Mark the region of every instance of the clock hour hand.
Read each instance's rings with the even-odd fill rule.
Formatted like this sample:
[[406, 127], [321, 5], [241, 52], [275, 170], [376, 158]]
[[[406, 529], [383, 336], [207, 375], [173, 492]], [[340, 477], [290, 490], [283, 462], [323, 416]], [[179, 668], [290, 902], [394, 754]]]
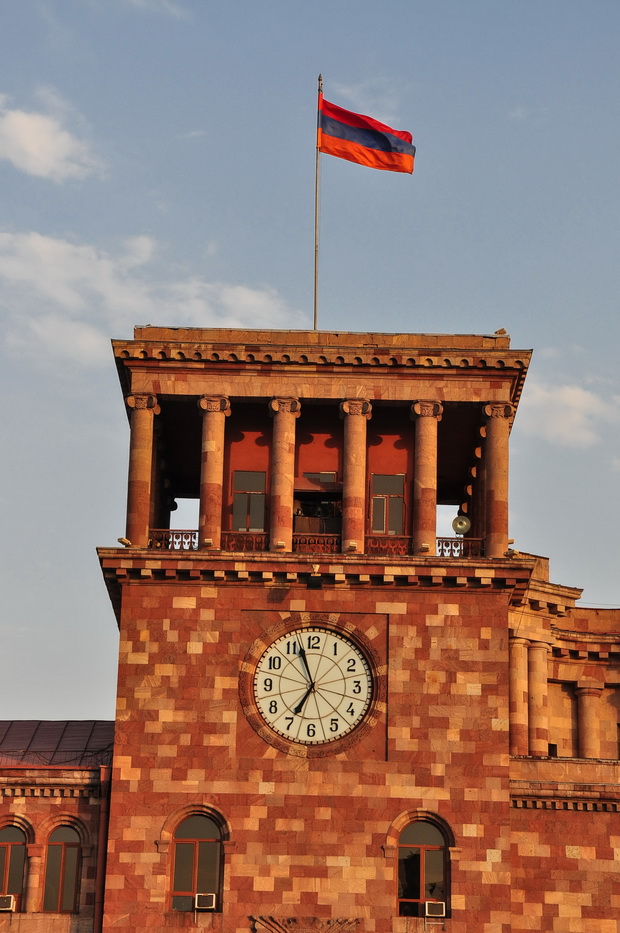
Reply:
[[314, 683], [311, 682], [306, 692], [297, 705], [293, 710], [293, 713], [296, 715], [300, 713], [305, 703], [309, 696], [314, 690]]

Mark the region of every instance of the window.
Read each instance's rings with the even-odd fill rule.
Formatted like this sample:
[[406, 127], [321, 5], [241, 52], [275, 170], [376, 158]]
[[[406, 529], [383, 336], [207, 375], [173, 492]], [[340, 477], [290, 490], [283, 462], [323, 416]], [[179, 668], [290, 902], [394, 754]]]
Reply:
[[14, 895], [17, 900], [17, 909], [20, 910], [20, 901], [22, 893], [26, 850], [26, 838], [24, 832], [16, 826], [11, 825], [0, 828], [0, 895]]
[[404, 484], [405, 478], [403, 474], [388, 475], [384, 474], [374, 474], [372, 478], [371, 493], [371, 534], [404, 535]]
[[447, 902], [447, 849], [444, 835], [434, 823], [424, 820], [409, 823], [400, 834], [398, 845], [398, 890], [399, 916], [424, 917], [424, 902]]
[[174, 835], [172, 909], [179, 911], [194, 911], [195, 894], [215, 894], [216, 911], [220, 909], [219, 900], [222, 856], [222, 844], [220, 828], [213, 819], [204, 815], [193, 815], [182, 821], [177, 828]]
[[80, 839], [76, 830], [68, 826], [61, 826], [51, 833], [48, 840], [46, 861], [43, 911], [50, 912], [73, 912], [77, 910], [77, 900], [79, 887], [80, 851]]
[[265, 487], [266, 475], [264, 471], [235, 471], [233, 482], [233, 531], [242, 531], [259, 532], [264, 531], [265, 523]]

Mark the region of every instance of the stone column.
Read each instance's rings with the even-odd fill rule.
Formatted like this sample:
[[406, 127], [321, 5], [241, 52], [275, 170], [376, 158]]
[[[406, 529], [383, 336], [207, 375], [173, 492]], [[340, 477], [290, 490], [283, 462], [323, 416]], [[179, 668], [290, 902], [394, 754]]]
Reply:
[[274, 398], [269, 403], [269, 411], [273, 418], [273, 430], [271, 452], [270, 540], [270, 551], [292, 551], [293, 508], [295, 464], [295, 421], [300, 413], [300, 401], [295, 398]]
[[509, 649], [510, 653], [509, 665], [510, 687], [509, 717], [510, 755], [528, 755], [529, 748], [528, 725], [528, 640], [523, 637], [510, 637]]
[[223, 487], [225, 418], [230, 414], [230, 403], [228, 398], [223, 396], [203, 396], [197, 401], [203, 417], [202, 428], [199, 525], [199, 547], [219, 548], [221, 544], [221, 534]]
[[372, 407], [370, 401], [363, 399], [352, 399], [341, 402], [340, 413], [344, 421], [343, 480], [342, 524], [342, 550], [346, 553], [364, 553], [366, 501], [367, 420], [371, 417]]
[[411, 416], [415, 423], [413, 506], [413, 554], [436, 555], [437, 479], [437, 445], [438, 423], [441, 419], [443, 408], [440, 402], [419, 400], [412, 403]]
[[144, 547], [148, 545], [151, 508], [154, 416], [160, 412], [156, 396], [148, 394], [142, 395], [131, 395], [126, 398], [126, 403], [131, 410], [131, 431], [129, 461], [126, 536], [133, 546]]
[[576, 687], [578, 726], [578, 750], [580, 758], [600, 758], [601, 754], [600, 717], [600, 710], [599, 701], [603, 688], [592, 685]]
[[485, 453], [484, 461], [485, 467], [486, 540], [484, 553], [488, 557], [504, 557], [508, 548], [508, 466], [509, 462], [508, 449], [510, 418], [513, 412], [512, 405], [505, 403], [485, 405], [483, 410], [487, 418]]
[[549, 645], [543, 642], [531, 641], [528, 647], [528, 717], [529, 755], [547, 757], [548, 753], [548, 682], [547, 659]]
[[27, 847], [27, 872], [25, 902], [25, 906], [21, 905], [20, 910], [30, 914], [42, 911], [42, 889], [41, 872], [43, 859], [44, 847], [42, 844], [29, 844]]

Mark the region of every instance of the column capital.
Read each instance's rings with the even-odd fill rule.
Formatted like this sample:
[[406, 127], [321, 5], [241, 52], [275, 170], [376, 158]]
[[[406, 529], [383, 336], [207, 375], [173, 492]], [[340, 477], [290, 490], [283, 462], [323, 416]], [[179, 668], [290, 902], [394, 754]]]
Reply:
[[412, 402], [410, 415], [412, 419], [419, 417], [432, 417], [441, 420], [443, 412], [443, 406], [441, 402], [433, 400], [416, 400]]
[[227, 417], [230, 413], [230, 399], [226, 396], [216, 396], [202, 395], [198, 401], [198, 406], [204, 413], [213, 412], [223, 412]]
[[354, 399], [345, 399], [340, 404], [340, 415], [359, 415], [363, 416], [367, 419], [371, 417], [372, 410], [372, 406], [370, 401], [366, 399]]
[[510, 644], [514, 645], [518, 645], [526, 647], [530, 645], [530, 640], [523, 636], [515, 634], [509, 633], [509, 640]]
[[268, 406], [270, 415], [273, 415], [284, 412], [293, 414], [295, 417], [299, 417], [301, 408], [301, 404], [298, 398], [291, 397], [274, 397], [269, 401]]
[[603, 686], [599, 686], [592, 684], [584, 684], [580, 685], [578, 684], [575, 688], [575, 694], [578, 696], [589, 696], [600, 697], [603, 691]]
[[500, 418], [507, 419], [511, 418], [514, 412], [514, 407], [509, 403], [487, 403], [483, 405], [483, 413], [488, 418]]
[[35, 843], [33, 844], [29, 844], [26, 846], [27, 854], [29, 859], [36, 858], [41, 858], [44, 853], [44, 848], [45, 848], [43, 843]]
[[125, 397], [125, 402], [129, 408], [139, 410], [152, 410], [154, 414], [159, 414], [161, 410], [156, 395], [146, 393], [148, 394], [131, 394]]

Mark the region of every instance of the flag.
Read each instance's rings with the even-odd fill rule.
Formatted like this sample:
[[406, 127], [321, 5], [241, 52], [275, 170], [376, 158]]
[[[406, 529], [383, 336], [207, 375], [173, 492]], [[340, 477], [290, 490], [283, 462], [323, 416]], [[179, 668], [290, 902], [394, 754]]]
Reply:
[[317, 145], [320, 152], [328, 154], [373, 168], [382, 170], [409, 173], [413, 173], [415, 148], [412, 144], [412, 135], [406, 131], [395, 130], [367, 116], [354, 113], [343, 109], [327, 101], [319, 93], [319, 111]]

